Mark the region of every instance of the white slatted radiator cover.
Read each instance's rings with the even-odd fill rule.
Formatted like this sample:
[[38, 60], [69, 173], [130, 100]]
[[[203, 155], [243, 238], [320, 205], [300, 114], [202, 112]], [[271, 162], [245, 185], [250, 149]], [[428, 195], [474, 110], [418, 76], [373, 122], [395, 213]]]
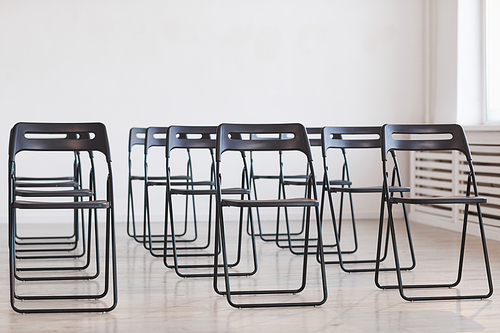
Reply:
[[[493, 239], [500, 240], [500, 128], [486, 127], [465, 128], [471, 152], [478, 185], [479, 195], [487, 198], [488, 203], [481, 206], [487, 237]], [[411, 156], [411, 187], [413, 196], [445, 196], [462, 194], [466, 187], [467, 175], [467, 166], [463, 155], [457, 152], [413, 152]], [[447, 205], [423, 206], [411, 205], [410, 210], [410, 219], [414, 221], [453, 230], [460, 231], [462, 227], [463, 205]], [[477, 234], [478, 230], [474, 226], [477, 222], [476, 206], [470, 206], [469, 222], [471, 222], [468, 229], [471, 234]]]

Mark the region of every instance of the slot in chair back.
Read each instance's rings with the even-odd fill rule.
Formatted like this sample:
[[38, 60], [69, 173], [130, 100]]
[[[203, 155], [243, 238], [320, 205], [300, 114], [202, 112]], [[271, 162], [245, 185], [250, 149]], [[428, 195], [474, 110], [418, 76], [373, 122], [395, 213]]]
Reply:
[[169, 126], [167, 136], [168, 142], [166, 154], [168, 158], [172, 149], [181, 148], [187, 149], [189, 148], [208, 149], [215, 149], [216, 143], [215, 137], [216, 133], [216, 126]]
[[[312, 160], [311, 152], [305, 128], [299, 124], [286, 124], [286, 126], [279, 126], [283, 124], [222, 124], [225, 126], [219, 126], [217, 134], [218, 141], [216, 157], [219, 162], [223, 152], [228, 151], [278, 151], [295, 150], [303, 152], [310, 161]], [[261, 140], [246, 140], [244, 135], [250, 135], [261, 136]], [[270, 135], [271, 137], [266, 138], [265, 135]], [[277, 133], [279, 136], [276, 138]]]

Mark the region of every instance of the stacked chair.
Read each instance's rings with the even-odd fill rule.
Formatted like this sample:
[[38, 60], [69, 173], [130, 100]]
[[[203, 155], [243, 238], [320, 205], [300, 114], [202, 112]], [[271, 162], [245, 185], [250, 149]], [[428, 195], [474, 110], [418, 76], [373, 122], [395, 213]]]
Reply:
[[[109, 312], [117, 306], [116, 259], [113, 194], [113, 183], [109, 145], [105, 125], [98, 123], [82, 123], [78, 124], [58, 123], [18, 123], [11, 130], [9, 146], [9, 245], [10, 291], [11, 306], [15, 311], [23, 313], [64, 312]], [[42, 236], [33, 236], [40, 248], [32, 248], [29, 256], [20, 261], [23, 246], [18, 238], [18, 232], [27, 223], [47, 223], [43, 221], [26, 221], [26, 217], [21, 212], [26, 210], [48, 211], [61, 216], [61, 211], [73, 211], [70, 223], [74, 232], [79, 229], [78, 224], [87, 225], [87, 231], [83, 256], [77, 249], [68, 248], [54, 240], [61, 236], [56, 235]], [[72, 153], [76, 158], [75, 168], [77, 177], [68, 181], [73, 185], [67, 185], [55, 175], [55, 184], [46, 180], [52, 178], [35, 177], [28, 179], [17, 176], [17, 170], [22, 168], [25, 163], [33, 163], [36, 157], [28, 158], [37, 154], [46, 154], [44, 161], [58, 162], [53, 152], [63, 154]], [[27, 185], [27, 181], [46, 184], [27, 189], [19, 184]], [[82, 188], [82, 175], [88, 175], [88, 188]], [[105, 215], [105, 225], [100, 227], [97, 215]], [[103, 240], [99, 237], [101, 227], [105, 230]], [[70, 254], [59, 255], [61, 247]], [[102, 154], [96, 163], [94, 153]], [[85, 163], [79, 159], [84, 152]], [[100, 188], [105, 188], [105, 195], [99, 192]], [[21, 308], [18, 304], [20, 300], [25, 301]], [[74, 242], [84, 238], [74, 237]], [[23, 158], [19, 158], [22, 152]]]
[[[382, 127], [381, 140], [383, 175], [383, 205], [387, 207], [387, 223], [390, 233], [396, 269], [397, 285], [383, 284], [380, 280], [380, 266], [382, 247], [382, 232], [384, 221], [382, 214], [379, 225], [379, 237], [377, 249], [377, 259], [375, 267], [375, 282], [378, 287], [384, 289], [398, 289], [403, 299], [410, 301], [452, 300], [469, 299], [481, 299], [490, 297], [493, 292], [493, 285], [480, 204], [486, 203], [486, 199], [479, 196], [471, 155], [465, 134], [460, 125], [399, 125], [387, 124]], [[457, 272], [451, 278], [442, 273], [433, 279], [433, 283], [411, 284], [404, 283], [399, 255], [400, 249], [398, 244], [394, 215], [395, 205], [463, 205], [463, 222], [461, 239], [458, 254], [458, 261]], [[440, 151], [459, 152], [468, 168], [467, 179], [463, 191], [463, 195], [447, 197], [410, 197], [392, 196], [390, 189], [390, 183], [388, 175], [388, 155], [395, 154], [401, 151]], [[469, 209], [470, 205], [476, 205], [479, 232], [484, 263], [485, 292], [477, 294], [465, 294], [463, 289], [454, 291], [453, 295], [445, 294], [436, 295], [430, 291], [439, 288], [449, 289], [459, 286], [463, 276], [466, 245]], [[410, 290], [422, 290], [428, 293], [422, 296], [422, 291], [416, 296], [406, 294]], [[436, 259], [441, 261], [446, 259], [439, 253], [435, 253]], [[450, 281], [445, 283], [436, 280], [443, 280], [443, 275]], [[474, 284], [474, 288], [479, 288], [477, 280]], [[411, 274], [418, 274], [414, 270]], [[430, 273], [426, 273], [427, 278]]]
[[[216, 222], [217, 220], [215, 257], [214, 264], [214, 290], [218, 293], [224, 295], [231, 306], [239, 308], [259, 307], [317, 306], [324, 303], [327, 298], [326, 273], [324, 263], [319, 209], [311, 151], [306, 131], [302, 124], [220, 124], [217, 133], [216, 165], [217, 199]], [[250, 235], [253, 241], [256, 235], [252, 215], [252, 208], [306, 208], [306, 215], [304, 232], [302, 268], [297, 272], [300, 277], [297, 288], [279, 286], [275, 289], [263, 287], [258, 287], [258, 282], [253, 280], [252, 284], [256, 288], [234, 290], [230, 281], [245, 279], [240, 276], [231, 276], [229, 270], [227, 237], [226, 233], [228, 221], [224, 218], [224, 211], [230, 207], [240, 208], [240, 221], [244, 214], [241, 209], [248, 209]], [[221, 183], [225, 178], [223, 173], [223, 155], [233, 155], [227, 152], [245, 153], [251, 151], [294, 151], [306, 157], [310, 173], [307, 177], [309, 181], [305, 197], [297, 198], [281, 198], [261, 200], [244, 197], [234, 198], [222, 198]], [[311, 223], [310, 218], [313, 209], [316, 221], [317, 241], [318, 275], [316, 279], [321, 296], [316, 300], [296, 300], [298, 295], [287, 301], [257, 301], [262, 297], [285, 297], [289, 299], [290, 295], [301, 294], [305, 290], [308, 279], [308, 272], [309, 247]], [[219, 257], [222, 257], [225, 290], [220, 290], [218, 285], [219, 267]], [[243, 159], [246, 184], [250, 183], [247, 164]], [[252, 135], [261, 135], [261, 140], [251, 140]], [[236, 298], [251, 298], [252, 302]], [[283, 182], [282, 172], [280, 182]], [[288, 230], [287, 236], [291, 237]], [[220, 245], [220, 254], [218, 250]]]

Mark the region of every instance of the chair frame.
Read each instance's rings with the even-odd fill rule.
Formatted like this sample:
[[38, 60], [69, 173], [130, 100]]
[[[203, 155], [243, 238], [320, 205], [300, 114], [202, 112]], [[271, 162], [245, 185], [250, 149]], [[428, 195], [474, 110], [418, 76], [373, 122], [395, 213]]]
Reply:
[[[342, 179], [346, 180], [352, 183], [350, 176], [348, 165], [347, 154], [347, 150], [374, 149], [380, 151], [381, 143], [380, 133], [381, 131], [381, 126], [347, 127], [327, 127], [322, 128], [322, 151], [324, 175], [322, 191], [321, 209], [322, 219], [327, 195], [333, 225], [337, 225], [332, 194], [335, 193], [346, 194], [350, 195], [350, 207], [355, 246], [353, 250], [345, 251], [328, 251], [324, 254], [338, 254], [338, 260], [329, 261], [325, 261], [326, 264], [340, 264], [341, 269], [346, 272], [374, 272], [376, 267], [364, 268], [348, 268], [345, 264], [375, 264], [377, 258], [369, 259], [343, 260], [343, 254], [353, 254], [358, 248], [356, 226], [355, 221], [352, 194], [359, 193], [372, 193], [382, 195], [383, 191], [383, 186], [363, 186], [363, 187], [348, 185], [347, 186], [333, 187], [329, 180], [328, 151], [332, 149], [340, 149], [343, 158]], [[398, 162], [394, 154], [393, 159], [394, 165], [391, 172], [391, 186], [389, 186], [389, 191], [392, 195], [398, 192], [402, 197], [404, 192], [409, 192], [410, 188], [402, 186]], [[415, 267], [416, 262], [407, 212], [403, 204], [403, 212], [405, 224], [405, 229], [411, 260], [411, 265], [400, 269], [404, 270], [410, 270]], [[380, 261], [382, 262], [387, 258], [389, 237], [389, 228], [385, 233], [385, 238], [384, 253]], [[342, 216], [340, 215], [337, 228], [334, 227], [334, 232], [338, 232], [337, 238], [341, 241]], [[396, 268], [384, 268], [380, 270], [393, 270]], [[383, 214], [384, 207], [381, 205], [381, 214]], [[342, 206], [343, 201], [339, 202]]]
[[[160, 127], [155, 126], [147, 128], [145, 137], [144, 150], [144, 186], [143, 237], [143, 245], [150, 253], [153, 257], [163, 257], [163, 253], [164, 233], [152, 234], [149, 198], [149, 187], [157, 187], [166, 186], [166, 175], [154, 176], [149, 175], [149, 167], [148, 162], [149, 150], [154, 147], [165, 149], [166, 145], [166, 137], [168, 127]], [[170, 176], [177, 181], [174, 185], [183, 186], [189, 186], [188, 182], [192, 180], [192, 169], [190, 151], [187, 149], [187, 156], [186, 175], [182, 175]], [[180, 242], [192, 242], [196, 241], [198, 235], [196, 219], [196, 210], [194, 198], [192, 198], [194, 222], [194, 238], [178, 240]], [[186, 197], [186, 206], [184, 230], [176, 237], [181, 237], [186, 235], [188, 228], [188, 197]], [[164, 135], [165, 138], [158, 138], [157, 135]], [[153, 246], [156, 244], [161, 244], [161, 247]], [[165, 221], [162, 221], [162, 225], [164, 226]]]
[[[254, 199], [258, 200], [256, 180], [278, 180], [278, 198], [281, 198], [283, 189], [283, 183], [279, 181], [282, 179], [306, 179], [307, 183], [307, 175], [283, 175], [283, 160], [282, 151], [278, 151], [278, 157], [279, 171], [277, 175], [261, 174], [255, 174], [254, 167], [253, 151], [249, 151], [250, 167], [250, 186], [253, 193]], [[287, 239], [287, 233], [263, 233], [262, 228], [260, 214], [258, 207], [255, 208], [256, 216], [259, 233], [255, 235], [260, 237], [261, 240], [268, 242], [275, 242], [280, 247], [285, 247], [279, 244], [280, 237], [284, 237]], [[299, 231], [290, 234], [297, 236], [300, 235], [304, 232], [304, 225], [303, 223]], [[251, 135], [251, 140], [261, 140], [258, 135]], [[277, 223], [279, 223], [280, 217], [280, 210], [277, 208]], [[249, 223], [247, 223], [247, 234], [250, 235], [249, 227]], [[288, 219], [288, 214], [285, 207], [285, 218]], [[276, 230], [279, 230], [279, 225]]]
[[[378, 259], [376, 263], [375, 280], [376, 286], [382, 289], [397, 289], [404, 300], [413, 301], [453, 300], [470, 299], [482, 299], [490, 297], [493, 292], [493, 285], [480, 204], [486, 203], [486, 199], [479, 196], [471, 155], [465, 134], [462, 127], [456, 124], [422, 125], [401, 125], [385, 124], [382, 129], [382, 156], [384, 179], [383, 188], [384, 186], [383, 204], [387, 205], [388, 216], [387, 221], [393, 246], [393, 251], [396, 267], [397, 285], [382, 285], [379, 280], [380, 272]], [[458, 266], [457, 277], [455, 281], [451, 283], [417, 284], [404, 284], [401, 272], [396, 235], [393, 217], [393, 204], [461, 204], [465, 205]], [[469, 168], [465, 196], [439, 197], [396, 197], [391, 195], [388, 189], [389, 185], [386, 173], [387, 167], [387, 157], [389, 153], [393, 154], [397, 151], [459, 151], [465, 156]], [[405, 295], [405, 289], [456, 288], [461, 282], [463, 270], [467, 230], [467, 219], [469, 212], [469, 207], [472, 203], [477, 209], [478, 223], [488, 287], [488, 291], [484, 294], [445, 296], [435, 295], [415, 297]], [[452, 135], [449, 139], [438, 139], [434, 138], [422, 139], [416, 139], [394, 138], [394, 134], [399, 135], [405, 134], [410, 135]], [[385, 217], [381, 215], [379, 226], [379, 239], [377, 249], [377, 258], [380, 258], [381, 238], [381, 232]]]
[[[174, 268], [178, 276], [186, 278], [189, 277], [213, 277], [211, 271], [204, 273], [189, 273], [181, 272], [181, 269], [201, 269], [213, 268], [213, 264], [179, 264], [179, 257], [213, 257], [214, 252], [194, 253], [178, 253], [179, 250], [206, 250], [210, 245], [212, 236], [211, 234], [213, 198], [217, 195], [215, 187], [215, 164], [214, 153], [216, 142], [215, 138], [217, 131], [217, 126], [170, 126], [167, 131], [166, 144], [166, 203], [165, 218], [164, 253], [163, 257], [165, 267]], [[172, 199], [173, 195], [182, 195], [194, 197], [197, 196], [209, 196], [208, 233], [206, 244], [202, 246], [177, 248], [177, 235], [175, 234], [174, 211]], [[192, 179], [185, 183], [186, 188], [178, 188], [179, 182], [172, 181], [171, 174], [172, 151], [176, 149], [195, 150], [205, 150], [209, 151], [211, 161], [210, 166], [210, 180], [196, 181]], [[249, 194], [249, 190], [242, 188], [222, 189], [222, 194], [238, 194], [243, 196]], [[251, 275], [255, 274], [257, 265], [256, 260], [256, 256], [254, 254], [254, 267], [252, 271], [248, 272], [234, 273], [240, 275]], [[243, 219], [240, 219], [239, 226], [240, 234], [238, 248], [241, 249], [242, 232], [243, 228]], [[228, 267], [233, 267], [237, 266], [241, 258], [241, 250], [239, 250], [237, 260]], [[167, 262], [167, 258], [173, 256], [174, 264], [172, 265]], [[172, 247], [168, 247], [167, 241], [171, 241]], [[169, 255], [167, 250], [172, 250], [173, 255]], [[167, 231], [170, 225], [170, 235]], [[255, 250], [255, 243], [253, 247]]]
[[[283, 182], [280, 187], [279, 198], [283, 192], [283, 197], [286, 197], [285, 190], [287, 186], [303, 186], [307, 192], [307, 181], [308, 183], [307, 175], [288, 176], [284, 175]], [[318, 138], [314, 136], [322, 134], [322, 128], [318, 127], [308, 127], [306, 128], [311, 148], [318, 147], [321, 149], [322, 143], [321, 137]], [[283, 241], [276, 237], [275, 241], [278, 247], [283, 248], [288, 248], [293, 254], [302, 255], [303, 251], [297, 251], [296, 248], [303, 248], [303, 245], [295, 245], [291, 242], [303, 241], [303, 238], [287, 238], [288, 244], [286, 245], [281, 245], [279, 241]], [[351, 180], [345, 179], [344, 173], [341, 179], [329, 180], [329, 186], [348, 186], [352, 184]], [[341, 197], [339, 225], [341, 225], [343, 210], [343, 202], [344, 198], [342, 194]], [[354, 253], [357, 249], [357, 237], [354, 229], [353, 237], [356, 239], [356, 247], [352, 250], [347, 251], [343, 249], [343, 253]], [[323, 187], [323, 183], [324, 179], [316, 181], [317, 186]], [[331, 245], [323, 244], [323, 248], [336, 247], [336, 244]], [[279, 230], [279, 212], [278, 210], [277, 226], [277, 230]], [[302, 225], [303, 227], [305, 216], [305, 209], [304, 211], [302, 221]], [[289, 221], [287, 214], [287, 210], [285, 208], [286, 221]], [[306, 175], [309, 171], [309, 165], [306, 165]], [[352, 196], [349, 194], [349, 199], [352, 206]], [[283, 163], [280, 155], [280, 164], [282, 168]], [[322, 212], [323, 201], [321, 201], [321, 207], [320, 212]], [[339, 236], [340, 234], [340, 228], [339, 230]], [[290, 235], [294, 235], [292, 232]]]
[[[317, 198], [314, 169], [312, 162], [312, 156], [305, 128], [300, 124], [220, 124], [217, 131], [216, 168], [217, 207], [216, 216], [217, 225], [216, 236], [216, 245], [221, 247], [221, 253], [224, 273], [225, 291], [218, 290], [218, 261], [219, 253], [215, 251], [214, 260], [214, 289], [218, 294], [225, 295], [228, 302], [231, 306], [238, 308], [273, 307], [316, 306], [323, 304], [327, 299], [327, 289], [326, 272], [323, 255], [321, 228], [321, 221], [319, 211], [319, 202]], [[297, 289], [249, 290], [231, 290], [223, 212], [223, 207], [240, 207], [240, 219], [243, 215], [241, 208], [249, 208], [249, 214], [252, 241], [255, 237], [251, 207], [307, 207], [307, 215], [304, 233], [304, 250], [302, 266], [302, 283]], [[303, 153], [307, 158], [310, 165], [309, 185], [306, 198], [267, 200], [233, 199], [222, 199], [221, 182], [222, 176], [221, 172], [222, 154], [228, 151], [244, 152], [249, 151], [285, 151], [293, 150]], [[322, 299], [315, 301], [302, 301], [254, 303], [239, 303], [234, 301], [232, 295], [273, 295], [298, 294], [305, 289], [307, 278], [307, 270], [310, 229], [310, 219], [311, 209], [315, 209], [316, 223], [318, 234], [317, 253], [321, 274]], [[242, 139], [245, 134], [278, 134], [280, 139], [260, 140], [248, 140]], [[243, 160], [246, 183], [250, 183], [246, 161]], [[285, 140], [281, 139], [283, 133], [291, 133], [295, 137]]]

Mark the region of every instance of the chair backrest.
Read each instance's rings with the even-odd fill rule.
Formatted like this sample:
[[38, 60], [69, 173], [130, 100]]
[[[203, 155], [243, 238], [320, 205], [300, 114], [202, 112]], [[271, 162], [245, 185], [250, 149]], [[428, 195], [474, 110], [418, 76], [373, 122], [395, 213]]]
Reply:
[[349, 149], [376, 148], [380, 149], [381, 145], [381, 136], [380, 138], [381, 127], [363, 127], [324, 127], [322, 130], [322, 153], [325, 158], [328, 149], [332, 148]]
[[[387, 124], [382, 127], [382, 158], [385, 162], [388, 151], [418, 151], [447, 150], [454, 150], [462, 152], [468, 161], [472, 161], [468, 143], [463, 128], [457, 124], [411, 124], [403, 125]], [[424, 135], [419, 138], [399, 137], [395, 138], [394, 134], [399, 135]]]
[[180, 148], [193, 149], [191, 148], [198, 149], [215, 149], [216, 145], [216, 140], [217, 126], [170, 126], [167, 131], [167, 135], [166, 142], [168, 143], [166, 151], [166, 156], [169, 157], [172, 149]]
[[145, 143], [146, 128], [132, 127], [129, 132], [129, 140], [128, 151], [130, 152], [132, 151], [132, 147], [136, 145], [144, 145]]
[[105, 125], [101, 123], [30, 123], [22, 122], [16, 124], [11, 130], [9, 148], [9, 162], [14, 161], [15, 156], [18, 152], [23, 151], [90, 151], [88, 152], [98, 151], [105, 155], [107, 162], [111, 162], [111, 157], [107, 133]]
[[145, 154], [147, 155], [149, 148], [154, 147], [165, 147], [166, 145], [166, 136], [168, 128], [169, 127], [148, 127], [146, 131], [145, 142]]
[[[281, 151], [294, 150], [303, 152], [311, 162], [312, 158], [309, 142], [306, 131], [303, 125], [298, 123], [288, 124], [226, 124], [218, 125], [217, 132], [217, 148], [216, 153], [217, 161], [220, 162], [222, 153], [226, 151]], [[250, 139], [253, 135], [259, 135], [259, 140]]]
[[[321, 138], [319, 137], [314, 137], [314, 135], [321, 135], [322, 129], [321, 127], [308, 127], [307, 126], [306, 131], [309, 136], [310, 147], [311, 146], [321, 146]], [[250, 136], [252, 140], [257, 140], [266, 139], [266, 137], [264, 136], [259, 135], [253, 132]], [[287, 134], [283, 132], [280, 136], [281, 139], [286, 140], [287, 138]]]

